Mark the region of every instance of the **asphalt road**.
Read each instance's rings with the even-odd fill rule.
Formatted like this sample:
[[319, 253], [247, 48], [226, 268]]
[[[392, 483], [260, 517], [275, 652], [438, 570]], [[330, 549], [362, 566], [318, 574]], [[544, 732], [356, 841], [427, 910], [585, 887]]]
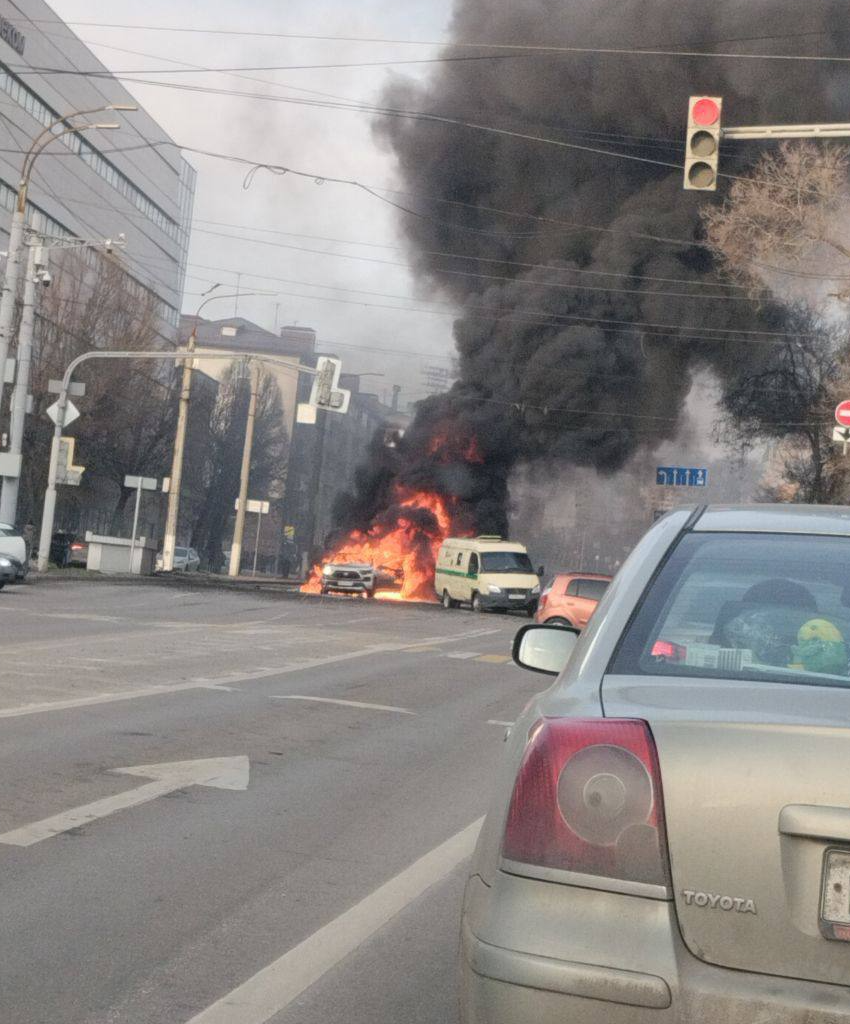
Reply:
[[47, 583], [5, 589], [0, 598], [0, 1017], [3, 1024], [254, 1024], [453, 1024], [459, 900], [475, 824], [486, 808], [505, 729], [541, 683], [508, 662], [510, 639], [524, 619], [376, 604], [346, 599], [310, 600], [158, 587]]

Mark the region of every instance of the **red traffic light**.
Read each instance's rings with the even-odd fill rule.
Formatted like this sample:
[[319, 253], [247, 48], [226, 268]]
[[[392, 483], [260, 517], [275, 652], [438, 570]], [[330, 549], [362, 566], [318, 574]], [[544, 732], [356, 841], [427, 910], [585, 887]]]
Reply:
[[708, 127], [716, 124], [720, 117], [720, 106], [714, 99], [708, 98], [703, 98], [696, 101], [693, 105], [691, 115], [693, 123], [702, 126]]

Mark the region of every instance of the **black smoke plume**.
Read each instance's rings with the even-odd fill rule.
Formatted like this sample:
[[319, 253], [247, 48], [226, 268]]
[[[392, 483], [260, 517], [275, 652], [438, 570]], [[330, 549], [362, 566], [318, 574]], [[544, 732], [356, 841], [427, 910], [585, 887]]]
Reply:
[[[337, 504], [341, 529], [364, 528], [393, 503], [398, 486], [433, 490], [455, 497], [459, 516], [479, 530], [506, 530], [510, 473], [519, 460], [547, 459], [613, 473], [637, 451], [675, 437], [693, 372], [708, 368], [722, 384], [738, 374], [765, 338], [758, 334], [715, 334], [782, 330], [782, 311], [741, 300], [741, 292], [705, 283], [719, 280], [706, 249], [700, 246], [700, 205], [712, 198], [682, 189], [682, 164], [687, 97], [699, 93], [724, 97], [724, 124], [846, 121], [850, 64], [742, 58], [504, 51], [496, 44], [830, 56], [850, 52], [845, 3], [835, 0], [618, 0], [457, 0], [451, 26], [452, 41], [494, 44], [492, 51], [448, 48], [444, 57], [499, 57], [441, 63], [424, 84], [394, 77], [382, 102], [398, 111], [421, 112], [656, 161], [648, 163], [405, 116], [379, 118], [374, 131], [396, 156], [412, 214], [400, 213], [414, 267], [424, 287], [456, 301], [462, 310], [453, 330], [460, 359], [460, 380], [450, 393], [421, 403], [412, 428], [396, 450], [375, 444], [351, 494]], [[726, 144], [720, 170], [741, 174], [760, 152], [761, 143]], [[464, 445], [475, 437], [481, 459], [469, 460]]]

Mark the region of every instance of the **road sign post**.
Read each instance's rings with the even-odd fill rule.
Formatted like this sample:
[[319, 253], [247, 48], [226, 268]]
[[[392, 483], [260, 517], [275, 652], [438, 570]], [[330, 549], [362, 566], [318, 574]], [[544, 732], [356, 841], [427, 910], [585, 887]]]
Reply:
[[[268, 500], [262, 501], [261, 500], [246, 500], [245, 513], [252, 513], [257, 515], [257, 526], [253, 562], [252, 575], [256, 576], [261, 525], [263, 515], [268, 515], [270, 510], [270, 503]], [[241, 499], [237, 497], [235, 504], [235, 509], [238, 513], [241, 508]]]
[[158, 490], [158, 479], [131, 475], [126, 475], [124, 481], [124, 486], [129, 489], [136, 489], [136, 495], [131, 540], [129, 564], [130, 573], [134, 574], [134, 564], [137, 539], [139, 515], [140, 511], [141, 495], [143, 490]]

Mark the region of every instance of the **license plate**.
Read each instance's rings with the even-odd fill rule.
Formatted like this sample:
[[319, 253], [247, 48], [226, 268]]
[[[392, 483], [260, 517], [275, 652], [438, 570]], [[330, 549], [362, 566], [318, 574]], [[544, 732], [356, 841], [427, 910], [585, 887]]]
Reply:
[[850, 850], [830, 850], [825, 854], [821, 909], [821, 922], [826, 937], [850, 941]]
[[509, 593], [509, 599], [516, 600], [523, 600], [525, 597], [525, 595], [521, 593]]

